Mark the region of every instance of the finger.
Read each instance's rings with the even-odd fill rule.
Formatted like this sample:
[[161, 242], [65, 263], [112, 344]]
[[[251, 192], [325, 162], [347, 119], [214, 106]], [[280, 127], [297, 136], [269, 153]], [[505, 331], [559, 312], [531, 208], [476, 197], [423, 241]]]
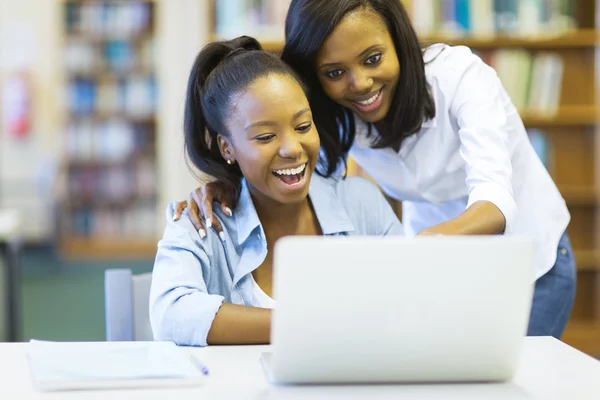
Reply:
[[198, 189], [196, 191], [191, 193], [190, 196], [190, 200], [189, 202], [190, 204], [188, 208], [192, 219], [197, 223], [195, 224], [201, 225], [204, 227], [205, 225], [202, 218], [198, 205], [200, 202], [197, 196]]
[[182, 212], [187, 206], [187, 201], [182, 201], [177, 203], [173, 217], [173, 221], [178, 221], [180, 218]]
[[[205, 237], [206, 235], [206, 230], [198, 214], [198, 208], [196, 207], [191, 206], [189, 210], [188, 215], [189, 219], [201, 238], [201, 239]], [[191, 196], [191, 194], [188, 202], [190, 205], [194, 204], [194, 202]]]
[[212, 228], [218, 233], [221, 240], [225, 241], [225, 234], [224, 234], [222, 226], [218, 218], [215, 218], [212, 222]]
[[213, 214], [212, 205], [213, 197], [211, 191], [204, 186], [200, 191], [200, 196], [198, 199], [198, 190], [194, 192], [194, 196], [195, 200], [199, 206], [205, 222], [205, 226], [208, 230], [211, 228], [214, 220], [215, 219]]
[[230, 217], [232, 217], [232, 210], [228, 207], [226, 203], [222, 203], [221, 205], [221, 209], [224, 214]]

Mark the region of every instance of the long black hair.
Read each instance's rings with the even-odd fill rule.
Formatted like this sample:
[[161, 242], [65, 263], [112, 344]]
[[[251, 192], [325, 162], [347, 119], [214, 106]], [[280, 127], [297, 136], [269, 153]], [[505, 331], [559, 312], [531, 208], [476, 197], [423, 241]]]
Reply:
[[294, 78], [306, 90], [291, 68], [275, 56], [263, 51], [256, 39], [245, 35], [232, 40], [209, 43], [200, 52], [195, 59], [188, 79], [184, 115], [184, 135], [187, 158], [198, 170], [211, 176], [221, 183], [227, 185], [228, 193], [232, 193], [231, 205], [236, 206], [240, 194], [242, 173], [237, 164], [229, 165], [222, 156], [217, 141], [218, 135], [229, 136], [225, 122], [229, 116], [231, 101], [235, 95], [241, 92], [257, 79], [274, 73]]
[[346, 14], [360, 7], [371, 8], [383, 18], [392, 37], [401, 67], [401, 72], [390, 110], [382, 122], [379, 136], [373, 144], [372, 148], [399, 147], [406, 137], [415, 133], [422, 127], [422, 121], [435, 117], [435, 105], [426, 80], [422, 50], [409, 18], [400, 0], [292, 0], [286, 19], [285, 28], [285, 44], [281, 58], [292, 67], [309, 87], [309, 99], [313, 113], [313, 119], [321, 137], [328, 175], [335, 171], [340, 161], [345, 159], [348, 152], [354, 141], [356, 132], [353, 113], [329, 98], [322, 89], [316, 73], [316, 62], [317, 54], [323, 43]]

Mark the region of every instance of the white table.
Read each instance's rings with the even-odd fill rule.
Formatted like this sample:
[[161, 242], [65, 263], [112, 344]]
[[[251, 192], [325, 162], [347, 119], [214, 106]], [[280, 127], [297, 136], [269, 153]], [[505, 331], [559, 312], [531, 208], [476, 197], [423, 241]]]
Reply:
[[19, 230], [21, 226], [20, 216], [18, 211], [9, 209], [0, 209], [0, 256], [4, 262], [5, 272], [5, 286], [0, 289], [6, 299], [7, 308], [6, 313], [6, 322], [9, 341], [17, 341], [19, 333], [18, 331], [19, 323], [19, 275], [18, 256], [21, 240], [21, 236]]
[[526, 338], [517, 375], [511, 383], [495, 384], [378, 385], [284, 387], [270, 385], [264, 376], [259, 359], [262, 352], [269, 351], [269, 346], [216, 346], [205, 348], [181, 348], [185, 351], [192, 353], [205, 362], [210, 369], [211, 375], [205, 386], [191, 389], [165, 389], [40, 393], [33, 390], [26, 357], [28, 343], [0, 343], [0, 399], [125, 399], [129, 400], [206, 399], [368, 399], [478, 399], [566, 399], [571, 400], [600, 399], [600, 362], [550, 337]]

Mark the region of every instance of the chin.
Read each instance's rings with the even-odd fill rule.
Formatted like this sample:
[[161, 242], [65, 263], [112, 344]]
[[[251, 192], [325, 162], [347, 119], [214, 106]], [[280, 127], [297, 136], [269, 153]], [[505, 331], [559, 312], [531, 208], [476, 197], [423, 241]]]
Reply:
[[389, 107], [384, 107], [375, 114], [360, 115], [363, 120], [370, 123], [376, 123], [382, 121], [386, 116], [389, 110]]

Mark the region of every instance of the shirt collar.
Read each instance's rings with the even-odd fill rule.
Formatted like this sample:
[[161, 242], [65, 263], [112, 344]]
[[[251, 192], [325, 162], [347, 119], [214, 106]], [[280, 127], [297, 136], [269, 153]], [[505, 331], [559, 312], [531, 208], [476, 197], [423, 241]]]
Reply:
[[[334, 186], [335, 179], [342, 179], [340, 178], [325, 178], [315, 173], [312, 176], [309, 191], [309, 197], [315, 212], [322, 231], [324, 235], [333, 235], [353, 231], [354, 227], [339, 198]], [[263, 230], [255, 208], [253, 204], [247, 182], [244, 178], [242, 181], [242, 188], [237, 206], [234, 212], [236, 223], [238, 244], [242, 245], [256, 229]]]
[[237, 206], [234, 211], [236, 222], [238, 244], [241, 244], [246, 241], [252, 232], [256, 229], [262, 229], [256, 210], [253, 204], [249, 189], [246, 180], [242, 179], [241, 185], [242, 189], [240, 195]]

